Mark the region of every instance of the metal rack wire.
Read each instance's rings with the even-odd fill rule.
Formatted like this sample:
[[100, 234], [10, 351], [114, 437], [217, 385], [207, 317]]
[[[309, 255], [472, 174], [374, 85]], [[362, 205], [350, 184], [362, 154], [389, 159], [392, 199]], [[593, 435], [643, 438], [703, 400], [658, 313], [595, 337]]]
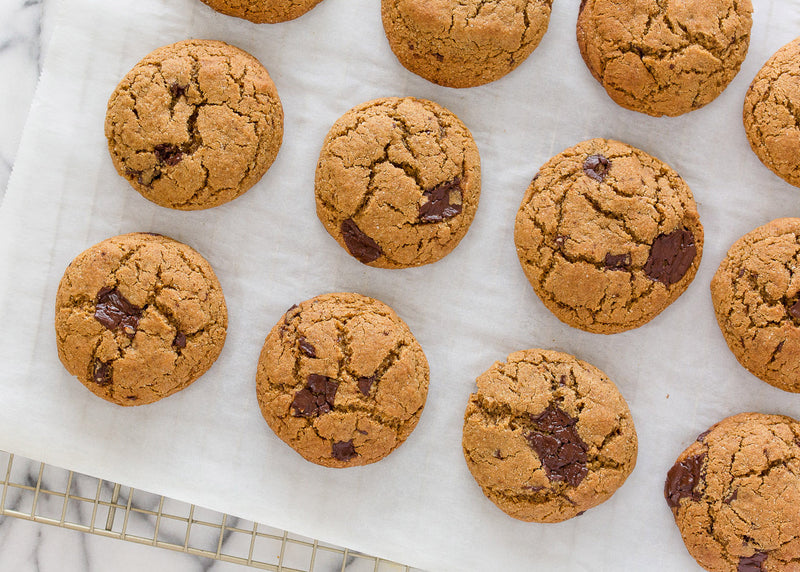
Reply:
[[136, 543], [153, 546], [276, 572], [314, 572], [338, 570], [342, 572], [419, 572], [405, 566], [274, 528], [104, 480], [59, 468], [0, 451], [0, 471], [1, 477], [0, 516], [8, 516]]

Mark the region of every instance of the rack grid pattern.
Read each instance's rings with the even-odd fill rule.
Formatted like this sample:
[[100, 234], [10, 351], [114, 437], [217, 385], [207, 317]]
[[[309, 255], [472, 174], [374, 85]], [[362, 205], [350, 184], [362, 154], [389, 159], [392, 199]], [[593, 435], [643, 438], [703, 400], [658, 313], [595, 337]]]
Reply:
[[176, 551], [275, 572], [421, 572], [409, 567], [239, 518], [143, 491], [31, 460], [0, 451], [0, 516], [14, 517], [73, 530]]

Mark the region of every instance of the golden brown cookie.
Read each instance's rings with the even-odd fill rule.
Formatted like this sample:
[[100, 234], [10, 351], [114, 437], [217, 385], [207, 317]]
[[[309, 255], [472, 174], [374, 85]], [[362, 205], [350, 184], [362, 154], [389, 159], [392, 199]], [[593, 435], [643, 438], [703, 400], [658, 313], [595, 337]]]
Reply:
[[224, 14], [245, 19], [255, 23], [277, 23], [292, 20], [301, 16], [319, 4], [323, 0], [200, 0], [215, 10]]
[[200, 254], [186, 245], [164, 236], [146, 233], [133, 233], [110, 238], [90, 248], [75, 258], [65, 271], [57, 292], [55, 324], [59, 357], [67, 370], [96, 395], [111, 402], [126, 406], [152, 403], [185, 388], [207, 371], [220, 354], [226, 337], [227, 311], [221, 287], [210, 265]]
[[704, 432], [679, 457], [667, 475], [664, 494], [689, 552], [704, 569], [715, 572], [787, 572], [800, 570], [800, 423], [790, 417], [755, 413], [742, 413], [725, 419]]
[[408, 97], [377, 99], [357, 106], [337, 120], [325, 139], [317, 167], [315, 183], [317, 214], [329, 233], [353, 256], [364, 264], [385, 268], [405, 268], [432, 263], [447, 255], [465, 235], [474, 217], [480, 194], [480, 161], [477, 147], [468, 129], [453, 113], [431, 101]]
[[729, 347], [741, 365], [763, 381], [786, 391], [800, 392], [800, 284], [795, 270], [800, 266], [800, 218], [781, 218], [757, 228], [739, 239], [732, 245], [711, 282], [711, 295], [718, 323]]
[[497, 362], [477, 379], [477, 392], [471, 395], [465, 414], [462, 445], [467, 465], [486, 496], [503, 511], [515, 518], [526, 521], [558, 522], [577, 516], [609, 499], [634, 469], [638, 449], [636, 433], [628, 406], [614, 384], [599, 369], [568, 354], [548, 350], [531, 349], [510, 354], [505, 363]]
[[477, 86], [496, 80], [512, 71], [530, 55], [539, 43], [548, 27], [552, 0], [382, 0], [382, 16], [384, 29], [392, 50], [405, 68], [422, 77], [440, 85], [459, 88]]
[[577, 37], [580, 50], [586, 65], [616, 103], [629, 109], [655, 116], [675, 116], [700, 108], [715, 99], [727, 86], [738, 72], [748, 50], [752, 23], [752, 0], [689, 0], [665, 2], [661, 0], [618, 1], [614, 0], [582, 0], [577, 25]]
[[765, 166], [787, 182], [800, 188], [800, 119], [797, 114], [797, 110], [800, 106], [800, 37], [776, 51], [754, 78], [745, 97], [743, 112], [743, 120], [746, 133], [752, 149]]
[[593, 138], [566, 150], [545, 163], [528, 188], [516, 217], [515, 240], [518, 256], [526, 275], [544, 304], [564, 323], [590, 332], [610, 334], [638, 327], [651, 320], [683, 293], [694, 277], [702, 256], [703, 231], [691, 191], [681, 177], [666, 164], [642, 151], [617, 141]]
[[251, 55], [223, 42], [207, 40], [188, 40], [157, 49], [137, 64], [119, 84], [109, 100], [105, 125], [110, 154], [117, 170], [144, 197], [162, 206], [184, 210], [194, 210], [215, 207], [238, 197], [258, 181], [274, 161], [282, 141], [283, 127], [283, 111], [275, 86], [263, 66]]
[[424, 353], [408, 327], [391, 308], [377, 300], [353, 293], [333, 293], [313, 298], [290, 308], [267, 336], [259, 359], [257, 377], [257, 395], [263, 416], [278, 437], [311, 462], [328, 467], [347, 467], [370, 464], [383, 458], [404, 442], [418, 422], [426, 400], [429, 380], [429, 369]]

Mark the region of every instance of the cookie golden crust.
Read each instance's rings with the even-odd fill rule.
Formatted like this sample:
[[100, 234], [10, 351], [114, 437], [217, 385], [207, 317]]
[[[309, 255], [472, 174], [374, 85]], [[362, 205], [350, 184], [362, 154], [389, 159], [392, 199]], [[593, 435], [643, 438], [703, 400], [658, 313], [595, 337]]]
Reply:
[[408, 327], [393, 310], [378, 300], [351, 293], [333, 293], [313, 298], [290, 308], [267, 336], [260, 356], [256, 381], [258, 399], [264, 419], [277, 435], [307, 460], [320, 465], [339, 468], [370, 464], [382, 459], [405, 441], [418, 422], [426, 400], [429, 381], [429, 368], [424, 353]]
[[412, 72], [439, 85], [460, 88], [482, 85], [498, 79], [512, 71], [530, 55], [539, 43], [548, 27], [552, 0], [382, 0], [381, 8], [384, 29], [391, 48], [403, 66]]
[[519, 520], [541, 522], [559, 522], [573, 517], [609, 499], [634, 469], [638, 449], [636, 433], [628, 406], [614, 384], [596, 367], [561, 352], [533, 349], [510, 354], [504, 363], [497, 362], [477, 379], [477, 392], [471, 395], [465, 414], [462, 445], [467, 465], [486, 496], [504, 512]]
[[475, 215], [480, 195], [480, 161], [477, 147], [468, 129], [453, 113], [431, 101], [407, 97], [374, 100], [355, 107], [335, 122], [325, 139], [317, 165], [315, 185], [317, 214], [327, 231], [357, 260], [370, 266], [385, 268], [404, 268], [424, 265], [437, 261], [453, 250], [466, 233]]
[[168, 237], [143, 233], [133, 233], [110, 238], [90, 248], [74, 259], [65, 272], [57, 291], [55, 325], [59, 358], [67, 370], [96, 395], [113, 403], [126, 406], [152, 403], [185, 388], [207, 371], [220, 354], [226, 337], [227, 311], [221, 287], [208, 262], [193, 249]]
[[746, 95], [743, 110], [743, 120], [747, 136], [752, 149], [765, 166], [787, 182], [800, 188], [800, 123], [796, 111], [800, 105], [800, 37], [781, 48], [771, 57], [754, 78]]
[[800, 218], [777, 219], [746, 234], [732, 245], [711, 282], [711, 294], [717, 321], [729, 347], [741, 365], [763, 381], [786, 391], [800, 392], [800, 287], [795, 272], [800, 263]]
[[725, 419], [704, 432], [679, 457], [667, 475], [664, 494], [689, 552], [702, 567], [712, 572], [765, 572], [792, 571], [800, 569], [800, 423], [789, 417], [756, 413], [743, 413]]
[[636, 328], [650, 321], [683, 293], [694, 278], [702, 256], [703, 231], [691, 191], [681, 177], [666, 164], [642, 151], [617, 141], [593, 138], [568, 149], [548, 161], [534, 178], [526, 192], [516, 217], [515, 243], [522, 268], [543, 303], [561, 320], [571, 326], [591, 332], [609, 334]]
[[223, 42], [207, 40], [188, 40], [157, 49], [137, 64], [119, 84], [109, 100], [105, 125], [110, 153], [117, 172], [146, 198], [162, 206], [184, 210], [206, 209], [226, 203], [241, 195], [259, 180], [276, 158], [283, 134], [283, 111], [275, 86], [264, 67], [251, 55]]
[[577, 38], [580, 50], [587, 67], [616, 103], [627, 108], [654, 116], [677, 116], [702, 107], [717, 97], [727, 86], [738, 72], [748, 51], [752, 21], [752, 0], [685, 0], [678, 2], [664, 2], [660, 0], [640, 0], [620, 2], [616, 0], [582, 0], [577, 25]]
[[200, 0], [215, 10], [224, 14], [248, 20], [255, 23], [280, 23], [298, 18], [319, 4], [323, 0]]

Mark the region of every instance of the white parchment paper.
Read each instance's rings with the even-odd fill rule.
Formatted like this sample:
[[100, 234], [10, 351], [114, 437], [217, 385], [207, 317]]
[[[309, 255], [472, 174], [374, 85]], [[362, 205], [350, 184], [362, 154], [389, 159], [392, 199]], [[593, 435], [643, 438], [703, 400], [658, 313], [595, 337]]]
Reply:
[[[741, 72], [725, 92], [706, 108], [676, 119], [648, 117], [616, 107], [587, 72], [573, 36], [579, 1], [556, 0], [548, 33], [533, 55], [508, 77], [484, 87], [462, 90], [437, 87], [401, 68], [384, 39], [378, 0], [325, 0], [310, 13], [291, 23], [259, 26], [217, 14], [196, 0], [64, 0], [44, 71], [0, 217], [0, 448], [431, 570], [693, 570], [662, 496], [663, 480], [675, 457], [705, 428], [725, 416], [749, 409], [800, 416], [800, 397], [763, 384], [739, 366], [726, 347], [714, 318], [707, 285], [729, 245], [740, 235], [778, 216], [800, 216], [800, 193], [771, 174], [749, 150], [741, 122], [742, 101], [749, 82], [768, 57], [800, 31], [800, 3], [786, 0], [756, 0], [751, 48]], [[645, 327], [615, 336], [592, 335], [564, 326], [545, 309], [523, 276], [513, 245], [513, 219], [528, 182], [544, 161], [569, 146], [594, 136], [614, 137], [646, 150], [673, 166], [693, 188], [706, 232], [704, 258], [694, 283], [678, 301]], [[251, 52], [264, 63], [278, 87], [286, 113], [285, 138], [276, 163], [254, 188], [228, 205], [202, 212], [175, 212], [147, 202], [116, 174], [107, 153], [103, 127], [107, 99], [121, 77], [151, 49], [190, 37], [222, 39]], [[565, 350], [601, 368], [615, 381], [631, 406], [640, 440], [638, 467], [610, 502], [557, 526], [523, 523], [506, 516], [484, 497], [467, 470], [461, 451], [461, 419], [476, 376], [512, 351], [533, 347]], [[310, 464], [276, 438], [260, 416], [254, 390], [255, 365], [266, 333], [292, 303], [331, 291], [356, 291], [386, 301], [406, 320], [424, 348], [431, 365], [430, 393], [420, 424], [405, 444], [383, 461], [366, 467], [334, 471]], [[64, 371], [57, 357], [53, 327], [55, 289], [72, 257], [109, 236], [132, 231], [157, 231], [187, 243], [209, 258], [223, 286], [231, 317], [225, 350], [210, 372], [185, 391], [150, 406], [124, 409], [97, 399]], [[365, 268], [329, 238], [314, 214], [313, 178], [319, 148], [331, 124], [352, 106], [373, 98], [406, 94], [432, 99], [454, 111], [472, 129], [483, 159], [483, 192], [475, 223], [459, 247], [447, 258], [428, 267], [397, 271]]]

